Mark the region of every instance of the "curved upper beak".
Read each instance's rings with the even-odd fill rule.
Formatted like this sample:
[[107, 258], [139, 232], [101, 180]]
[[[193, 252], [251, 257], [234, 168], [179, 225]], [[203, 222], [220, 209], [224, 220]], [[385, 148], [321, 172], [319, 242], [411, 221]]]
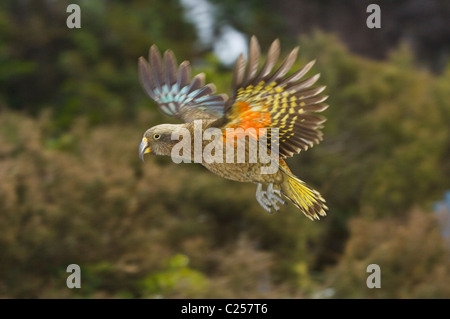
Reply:
[[147, 138], [144, 137], [141, 142], [139, 148], [139, 157], [142, 162], [144, 162], [144, 154], [149, 153], [151, 150], [149, 146], [148, 147], [148, 142]]

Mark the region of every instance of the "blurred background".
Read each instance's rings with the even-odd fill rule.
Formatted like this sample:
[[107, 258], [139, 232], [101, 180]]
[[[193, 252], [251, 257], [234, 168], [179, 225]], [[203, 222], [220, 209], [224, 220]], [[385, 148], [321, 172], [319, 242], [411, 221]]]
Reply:
[[[381, 7], [381, 29], [369, 29], [366, 25], [368, 1], [306, 0], [230, 0], [95, 0], [1, 0], [0, 11], [0, 298], [450, 298], [450, 27], [450, 2], [446, 0], [373, 1]], [[291, 205], [270, 216], [255, 202], [255, 186], [221, 179], [197, 164], [174, 165], [169, 158], [150, 157], [142, 164], [136, 154], [143, 132], [153, 125], [174, 121], [159, 113], [154, 102], [147, 97], [138, 81], [137, 58], [148, 54], [149, 46], [156, 43], [161, 50], [172, 49], [179, 60], [191, 60], [195, 72], [206, 72], [207, 81], [215, 83], [219, 91], [229, 93], [232, 63], [239, 52], [246, 52], [250, 35], [257, 35], [264, 52], [275, 38], [280, 38], [283, 54], [300, 44], [300, 55], [295, 69], [314, 59], [318, 60], [310, 74], [321, 72], [320, 84], [326, 84], [330, 107], [325, 113], [324, 142], [288, 161], [294, 172], [322, 193], [330, 210], [327, 217], [313, 223]], [[81, 266], [81, 289], [66, 288], [67, 265], [75, 263]], [[81, 29], [68, 29], [66, 7], [73, 2], [81, 7]], [[369, 289], [366, 284], [368, 264], [378, 264], [381, 269], [381, 289]]]

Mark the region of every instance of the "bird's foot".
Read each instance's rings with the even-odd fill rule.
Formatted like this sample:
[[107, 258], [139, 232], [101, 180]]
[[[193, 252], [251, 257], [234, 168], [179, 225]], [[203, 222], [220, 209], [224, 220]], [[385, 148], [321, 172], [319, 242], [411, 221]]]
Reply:
[[280, 210], [278, 204], [285, 204], [285, 202], [281, 197], [281, 191], [278, 189], [274, 189], [273, 187], [273, 183], [269, 183], [269, 184], [266, 191], [262, 191], [262, 184], [258, 182], [256, 194], [256, 198], [258, 202], [267, 212], [272, 213], [272, 208], [276, 211]]

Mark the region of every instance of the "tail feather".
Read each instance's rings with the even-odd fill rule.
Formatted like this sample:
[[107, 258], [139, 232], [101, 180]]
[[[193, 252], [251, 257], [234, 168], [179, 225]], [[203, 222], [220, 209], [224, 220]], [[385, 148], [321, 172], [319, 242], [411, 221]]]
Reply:
[[280, 168], [284, 174], [285, 180], [281, 186], [282, 194], [286, 197], [307, 216], [310, 220], [319, 219], [321, 218], [318, 216], [327, 216], [325, 211], [329, 208], [325, 204], [325, 200], [320, 194], [320, 193], [310, 187], [304, 182], [299, 179], [291, 173], [287, 167], [280, 166]]

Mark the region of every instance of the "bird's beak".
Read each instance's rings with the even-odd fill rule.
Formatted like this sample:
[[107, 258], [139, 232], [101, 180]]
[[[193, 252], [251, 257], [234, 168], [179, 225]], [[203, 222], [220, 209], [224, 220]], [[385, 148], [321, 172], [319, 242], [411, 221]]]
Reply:
[[144, 161], [144, 154], [149, 153], [151, 150], [149, 146], [148, 147], [148, 142], [147, 138], [144, 137], [141, 142], [139, 148], [139, 157], [143, 163]]

